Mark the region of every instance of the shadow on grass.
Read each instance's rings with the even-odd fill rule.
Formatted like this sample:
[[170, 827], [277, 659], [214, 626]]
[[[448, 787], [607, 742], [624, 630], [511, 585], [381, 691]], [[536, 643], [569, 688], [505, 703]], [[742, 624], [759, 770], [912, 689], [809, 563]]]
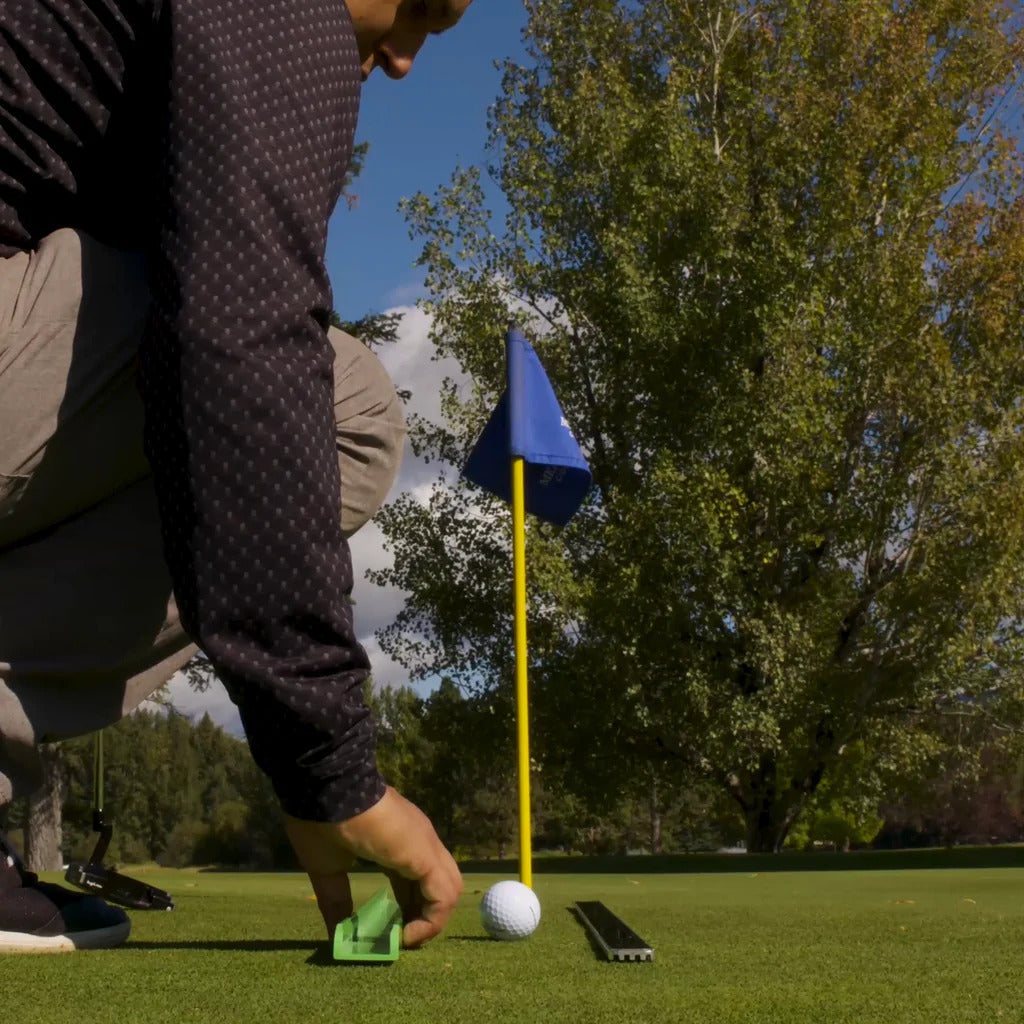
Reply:
[[328, 943], [317, 943], [306, 940], [243, 940], [239, 941], [221, 940], [217, 941], [174, 942], [160, 941], [129, 941], [120, 948], [127, 950], [147, 951], [158, 950], [172, 950], [202, 952], [217, 951], [236, 953], [240, 952], [261, 953], [301, 951], [311, 951], [305, 962], [309, 966], [338, 968], [345, 967], [385, 967], [390, 965], [386, 962], [341, 962], [334, 959], [332, 946]]
[[297, 950], [314, 950], [314, 954], [323, 948], [330, 954], [328, 946], [308, 940], [228, 940], [206, 941], [128, 941], [122, 945], [120, 949], [146, 951], [155, 950], [210, 951], [241, 952], [281, 952]]
[[392, 965], [393, 961], [339, 961], [334, 959], [332, 946], [325, 944], [318, 947], [305, 962], [309, 966], [324, 968], [328, 967], [338, 969], [373, 969], [386, 968]]
[[567, 906], [565, 909], [579, 925], [597, 959], [602, 962], [608, 962], [607, 954], [591, 931], [584, 924], [575, 906]]
[[[387, 968], [393, 964], [389, 961], [336, 961], [333, 957], [333, 951], [328, 944], [317, 948], [311, 956], [305, 961], [307, 965], [319, 967], [348, 968]], [[473, 943], [494, 941], [485, 936], [447, 935], [442, 937], [445, 942], [462, 942]], [[416, 956], [420, 950], [411, 950], [403, 949], [400, 954]]]

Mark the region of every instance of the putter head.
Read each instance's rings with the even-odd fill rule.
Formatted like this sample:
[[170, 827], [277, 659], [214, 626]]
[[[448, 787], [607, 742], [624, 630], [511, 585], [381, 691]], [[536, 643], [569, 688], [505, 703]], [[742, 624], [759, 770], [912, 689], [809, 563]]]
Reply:
[[110, 902], [138, 910], [174, 910], [174, 903], [170, 895], [164, 891], [123, 875], [112, 868], [93, 863], [82, 864], [74, 863], [67, 868], [65, 879], [68, 883]]
[[105, 820], [101, 808], [95, 808], [93, 815], [93, 829], [99, 834], [99, 838], [88, 863], [71, 863], [66, 871], [65, 879], [68, 883], [106, 900], [132, 909], [145, 910], [174, 910], [174, 904], [170, 895], [166, 892], [121, 874], [114, 869], [103, 866], [102, 861], [110, 842], [112, 834], [112, 825]]

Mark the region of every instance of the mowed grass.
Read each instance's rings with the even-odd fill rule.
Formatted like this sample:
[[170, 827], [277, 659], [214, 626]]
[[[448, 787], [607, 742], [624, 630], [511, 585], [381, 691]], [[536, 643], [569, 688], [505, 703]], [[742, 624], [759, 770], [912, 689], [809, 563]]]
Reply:
[[[301, 875], [258, 875], [157, 871], [138, 876], [172, 891], [179, 908], [169, 913], [135, 913], [132, 939], [120, 950], [55, 956], [13, 956], [0, 959], [3, 1019], [43, 1024], [230, 1022], [303, 1022], [492, 1024], [496, 1022], [678, 1022], [779, 1024], [866, 1022], [1024, 1022], [1024, 867], [983, 869], [701, 874], [535, 875], [544, 916], [538, 931], [525, 943], [502, 944], [485, 938], [476, 905], [496, 875], [466, 874], [466, 892], [444, 937], [386, 967], [335, 965], [320, 937], [321, 924], [308, 881]], [[568, 907], [583, 899], [600, 899], [657, 949], [655, 963], [601, 962]], [[380, 887], [379, 875], [361, 874], [354, 877], [358, 902]]]

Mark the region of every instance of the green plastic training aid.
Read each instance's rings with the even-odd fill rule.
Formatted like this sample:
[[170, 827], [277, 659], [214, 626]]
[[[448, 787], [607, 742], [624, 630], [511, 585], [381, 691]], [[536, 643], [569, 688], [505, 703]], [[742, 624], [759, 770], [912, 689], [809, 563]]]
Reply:
[[398, 960], [401, 932], [401, 915], [399, 906], [390, 898], [388, 888], [383, 888], [353, 914], [337, 925], [334, 936], [333, 956], [336, 961], [381, 963], [392, 962]]

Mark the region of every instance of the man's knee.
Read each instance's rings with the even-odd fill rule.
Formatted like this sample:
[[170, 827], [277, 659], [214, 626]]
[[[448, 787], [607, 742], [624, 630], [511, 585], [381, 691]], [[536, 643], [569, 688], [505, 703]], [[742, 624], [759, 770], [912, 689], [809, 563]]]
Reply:
[[31, 781], [22, 778], [39, 770], [36, 743], [90, 732], [111, 725], [170, 678], [195, 650], [181, 626], [162, 552], [156, 500], [151, 480], [147, 478], [42, 535], [0, 551], [0, 771], [12, 779], [16, 792], [24, 792]]
[[68, 228], [43, 238], [37, 250], [0, 260], [0, 548], [61, 523], [149, 472], [142, 450], [142, 410], [134, 385], [134, 361], [150, 301], [141, 256], [114, 249]]
[[406, 430], [401, 404], [389, 375], [378, 358], [356, 338], [332, 327], [327, 334], [334, 350], [336, 440], [341, 478], [342, 529], [348, 537], [352, 535], [373, 516], [384, 502], [397, 476], [401, 464]]

